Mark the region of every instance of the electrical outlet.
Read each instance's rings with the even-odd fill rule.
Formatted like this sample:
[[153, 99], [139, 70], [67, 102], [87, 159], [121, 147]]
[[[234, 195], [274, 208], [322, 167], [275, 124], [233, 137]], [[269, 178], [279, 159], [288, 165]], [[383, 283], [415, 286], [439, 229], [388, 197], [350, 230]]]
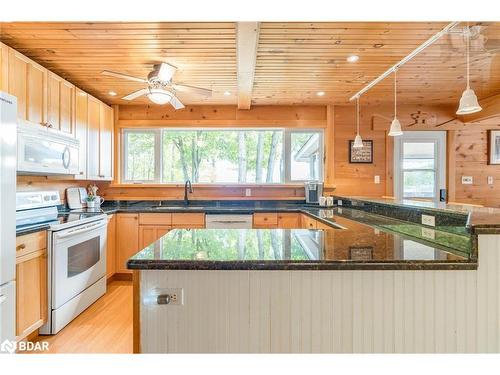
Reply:
[[[154, 288], [151, 292], [146, 294], [143, 301], [144, 305], [160, 305], [164, 306], [177, 305], [184, 305], [183, 296], [183, 288]], [[159, 303], [158, 296], [168, 296], [169, 297], [168, 302], [165, 299], [163, 303]]]
[[471, 184], [469, 185], [473, 184], [473, 177], [471, 176], [462, 176], [461, 178], [462, 184]]
[[489, 185], [493, 185], [494, 182], [493, 177], [494, 176], [488, 176], [487, 178], [487, 182]]
[[435, 217], [430, 215], [426, 215], [422, 214], [421, 217], [421, 223], [424, 225], [426, 225], [434, 227], [435, 225]]
[[422, 237], [434, 240], [435, 238], [435, 231], [434, 229], [426, 228], [422, 228], [421, 231]]
[[251, 190], [250, 188], [246, 188], [245, 191], [245, 195], [246, 197], [250, 197], [251, 195]]
[[374, 178], [374, 183], [376, 184], [380, 184], [380, 177], [379, 175], [375, 175]]

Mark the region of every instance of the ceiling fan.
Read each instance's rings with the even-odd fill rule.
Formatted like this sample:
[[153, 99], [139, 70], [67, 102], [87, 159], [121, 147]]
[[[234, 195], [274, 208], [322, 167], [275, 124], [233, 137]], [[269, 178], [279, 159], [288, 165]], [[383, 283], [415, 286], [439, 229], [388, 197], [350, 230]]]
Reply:
[[123, 97], [124, 100], [133, 100], [141, 96], [145, 95], [154, 103], [162, 105], [169, 103], [177, 110], [185, 107], [175, 94], [179, 92], [193, 93], [198, 95], [207, 96], [211, 96], [212, 91], [208, 89], [173, 82], [172, 78], [178, 68], [170, 64], [162, 62], [153, 66], [153, 70], [148, 74], [147, 79], [140, 78], [121, 73], [106, 70], [102, 70], [101, 74], [114, 77], [147, 84], [147, 87], [133, 92]]

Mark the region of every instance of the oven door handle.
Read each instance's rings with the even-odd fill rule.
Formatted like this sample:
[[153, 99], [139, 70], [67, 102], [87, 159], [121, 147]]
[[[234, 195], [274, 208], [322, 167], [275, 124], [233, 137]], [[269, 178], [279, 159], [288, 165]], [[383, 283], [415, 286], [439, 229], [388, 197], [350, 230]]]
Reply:
[[72, 229], [65, 233], [60, 234], [58, 233], [57, 232], [56, 237], [57, 239], [61, 239], [80, 234], [84, 233], [101, 228], [106, 226], [107, 224], [106, 220], [104, 220], [104, 221], [92, 224], [87, 225], [83, 227]]

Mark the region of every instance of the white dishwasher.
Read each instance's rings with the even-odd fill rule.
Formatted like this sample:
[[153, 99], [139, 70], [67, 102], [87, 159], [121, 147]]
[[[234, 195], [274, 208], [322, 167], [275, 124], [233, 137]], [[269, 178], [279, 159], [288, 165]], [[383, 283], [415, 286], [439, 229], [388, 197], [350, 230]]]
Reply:
[[205, 220], [206, 218], [206, 229], [252, 229], [252, 219], [253, 215], [249, 214], [207, 214]]

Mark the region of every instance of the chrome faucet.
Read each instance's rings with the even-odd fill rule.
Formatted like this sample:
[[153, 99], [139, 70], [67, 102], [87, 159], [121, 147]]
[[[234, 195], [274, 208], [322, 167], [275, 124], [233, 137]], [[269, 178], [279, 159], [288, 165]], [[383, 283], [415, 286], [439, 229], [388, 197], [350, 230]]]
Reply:
[[[193, 190], [192, 185], [190, 180], [186, 180], [184, 188], [184, 204], [187, 205], [189, 204], [188, 196], [188, 192], [191, 193], [193, 193]], [[188, 189], [188, 184], [189, 186], [189, 192]]]

